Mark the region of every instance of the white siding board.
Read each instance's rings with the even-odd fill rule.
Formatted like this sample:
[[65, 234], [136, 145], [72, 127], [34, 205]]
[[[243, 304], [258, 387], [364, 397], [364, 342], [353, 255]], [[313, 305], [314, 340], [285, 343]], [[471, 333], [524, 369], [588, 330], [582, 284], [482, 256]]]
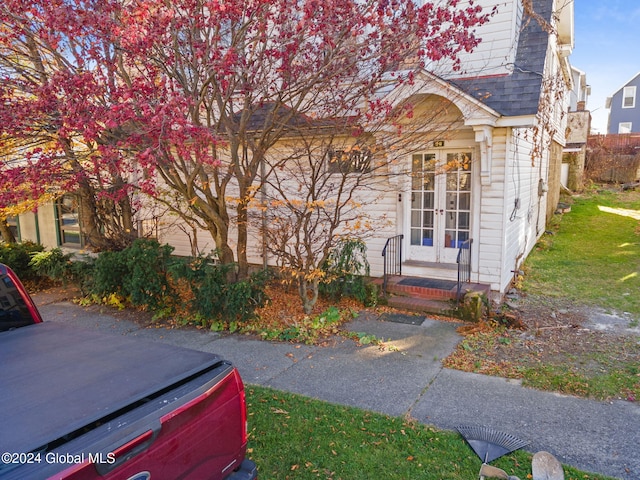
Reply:
[[[482, 40], [472, 53], [465, 53], [461, 55], [462, 63], [464, 70], [463, 76], [472, 76], [508, 73], [508, 65], [513, 63], [515, 56], [517, 33], [516, 27], [522, 8], [519, 2], [505, 2], [501, 0], [485, 0], [481, 2], [484, 12], [491, 12], [494, 6], [497, 7], [497, 13], [490, 18], [488, 23], [475, 28], [476, 34]], [[441, 75], [445, 75], [446, 67], [444, 63], [439, 71]], [[470, 2], [461, 2], [460, 8], [468, 6]], [[460, 76], [460, 73], [452, 73], [448, 77]]]

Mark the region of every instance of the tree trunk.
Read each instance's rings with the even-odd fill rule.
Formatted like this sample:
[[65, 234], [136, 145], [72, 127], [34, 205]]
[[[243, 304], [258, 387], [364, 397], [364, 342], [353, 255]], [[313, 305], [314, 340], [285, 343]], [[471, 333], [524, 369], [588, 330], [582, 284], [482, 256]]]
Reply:
[[134, 239], [138, 237], [137, 226], [134, 222], [133, 216], [133, 212], [130, 200], [128, 195], [118, 202], [120, 206], [121, 219], [123, 230], [123, 234], [125, 237], [125, 241], [130, 244]]
[[319, 280], [314, 280], [310, 282], [303, 277], [299, 281], [299, 293], [303, 304], [303, 308], [304, 312], [308, 315], [312, 313], [314, 307], [317, 302], [319, 291]]
[[96, 251], [108, 250], [110, 246], [102, 234], [99, 227], [95, 192], [87, 180], [81, 181], [77, 193], [79, 201], [79, 216], [80, 230], [84, 240], [84, 246], [89, 247]]
[[[234, 253], [228, 242], [228, 221], [224, 221], [217, 223], [212, 219], [210, 217], [209, 219], [205, 219], [208, 230], [214, 241], [216, 246], [219, 261], [224, 265], [229, 265], [235, 263]], [[235, 269], [230, 269], [226, 279], [230, 282], [236, 281], [237, 277]]]
[[247, 202], [243, 200], [238, 204], [237, 211], [237, 232], [238, 230], [237, 247], [238, 273], [238, 279], [242, 280], [247, 278], [249, 273], [249, 265], [247, 255], [248, 231], [248, 219]]

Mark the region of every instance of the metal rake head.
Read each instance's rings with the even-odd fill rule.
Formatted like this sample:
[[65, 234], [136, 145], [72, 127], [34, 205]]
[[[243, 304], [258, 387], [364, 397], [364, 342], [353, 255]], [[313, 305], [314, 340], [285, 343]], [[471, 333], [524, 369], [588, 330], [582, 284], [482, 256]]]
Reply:
[[525, 446], [529, 443], [509, 434], [481, 426], [457, 426], [456, 428], [479, 457], [483, 463], [488, 463], [504, 455], [519, 449]]

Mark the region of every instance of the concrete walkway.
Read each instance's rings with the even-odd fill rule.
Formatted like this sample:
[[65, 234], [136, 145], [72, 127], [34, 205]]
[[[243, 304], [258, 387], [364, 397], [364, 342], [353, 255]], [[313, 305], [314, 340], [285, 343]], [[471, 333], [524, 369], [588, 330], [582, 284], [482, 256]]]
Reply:
[[261, 385], [396, 416], [408, 414], [423, 423], [450, 430], [459, 425], [480, 425], [512, 435], [530, 443], [526, 449], [532, 452], [548, 450], [564, 464], [626, 480], [640, 480], [640, 405], [628, 402], [597, 402], [524, 388], [518, 382], [441, 368], [441, 360], [449, 354], [460, 340], [455, 330], [457, 325], [427, 319], [420, 325], [381, 321], [377, 317], [362, 315], [347, 326], [350, 330], [375, 335], [394, 345], [394, 349], [381, 350], [375, 346], [358, 346], [352, 341], [339, 337], [322, 347], [260, 341], [237, 335], [223, 335], [208, 331], [147, 328], [65, 302], [49, 303], [35, 295], [45, 321], [55, 321], [189, 347], [218, 354], [236, 364], [246, 384]]

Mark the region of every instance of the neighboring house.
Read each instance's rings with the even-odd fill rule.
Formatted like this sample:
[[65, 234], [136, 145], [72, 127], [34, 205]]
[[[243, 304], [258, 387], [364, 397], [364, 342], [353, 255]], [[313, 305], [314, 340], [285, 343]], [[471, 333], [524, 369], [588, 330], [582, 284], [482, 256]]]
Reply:
[[607, 131], [608, 134], [623, 134], [640, 132], [640, 73], [638, 73], [624, 85], [615, 92], [612, 96], [607, 98], [606, 103], [606, 108], [609, 109], [609, 117]]
[[583, 178], [586, 156], [588, 137], [590, 133], [591, 115], [586, 106], [591, 89], [586, 80], [586, 74], [572, 66], [573, 88], [570, 94], [570, 103], [567, 121], [567, 133], [566, 144], [563, 150], [563, 160], [561, 174], [561, 185], [572, 191], [580, 191], [583, 187]]
[[[383, 272], [382, 250], [389, 238], [401, 238], [403, 275], [455, 281], [457, 274], [457, 258], [460, 244], [471, 239], [471, 281], [489, 286], [495, 298], [501, 297], [513, 280], [514, 275], [545, 230], [547, 219], [555, 211], [559, 197], [563, 148], [565, 144], [566, 116], [573, 79], [568, 57], [573, 47], [573, 0], [533, 0], [534, 11], [553, 24], [554, 30], [550, 34], [524, 12], [521, 0], [477, 0], [488, 9], [497, 6], [498, 12], [488, 24], [476, 29], [483, 40], [477, 50], [463, 57], [463, 73], [446, 71], [443, 66], [437, 70], [438, 76], [423, 70], [416, 71], [415, 81], [391, 93], [396, 106], [411, 101], [418, 116], [435, 104], [446, 104], [448, 115], [455, 117], [441, 137], [415, 147], [389, 164], [389, 174], [375, 180], [387, 186], [374, 197], [362, 192], [361, 203], [368, 213], [383, 215], [385, 222], [367, 237], [368, 257], [372, 276], [381, 276]], [[200, 251], [209, 252], [215, 248], [207, 234], [182, 227], [174, 219], [160, 218], [157, 225], [158, 239], [174, 246], [176, 254], [190, 255], [195, 239]], [[75, 225], [70, 215], [53, 208], [42, 212], [47, 219], [40, 219], [40, 231], [55, 225], [63, 232]], [[276, 264], [263, 250], [264, 240], [258, 224], [250, 233], [255, 242], [248, 250], [250, 262]], [[55, 247], [68, 239], [60, 234], [52, 241], [40, 234], [41, 241]], [[453, 159], [463, 159], [456, 168], [441, 174], [442, 167]], [[21, 228], [22, 238], [34, 238], [36, 228]]]

